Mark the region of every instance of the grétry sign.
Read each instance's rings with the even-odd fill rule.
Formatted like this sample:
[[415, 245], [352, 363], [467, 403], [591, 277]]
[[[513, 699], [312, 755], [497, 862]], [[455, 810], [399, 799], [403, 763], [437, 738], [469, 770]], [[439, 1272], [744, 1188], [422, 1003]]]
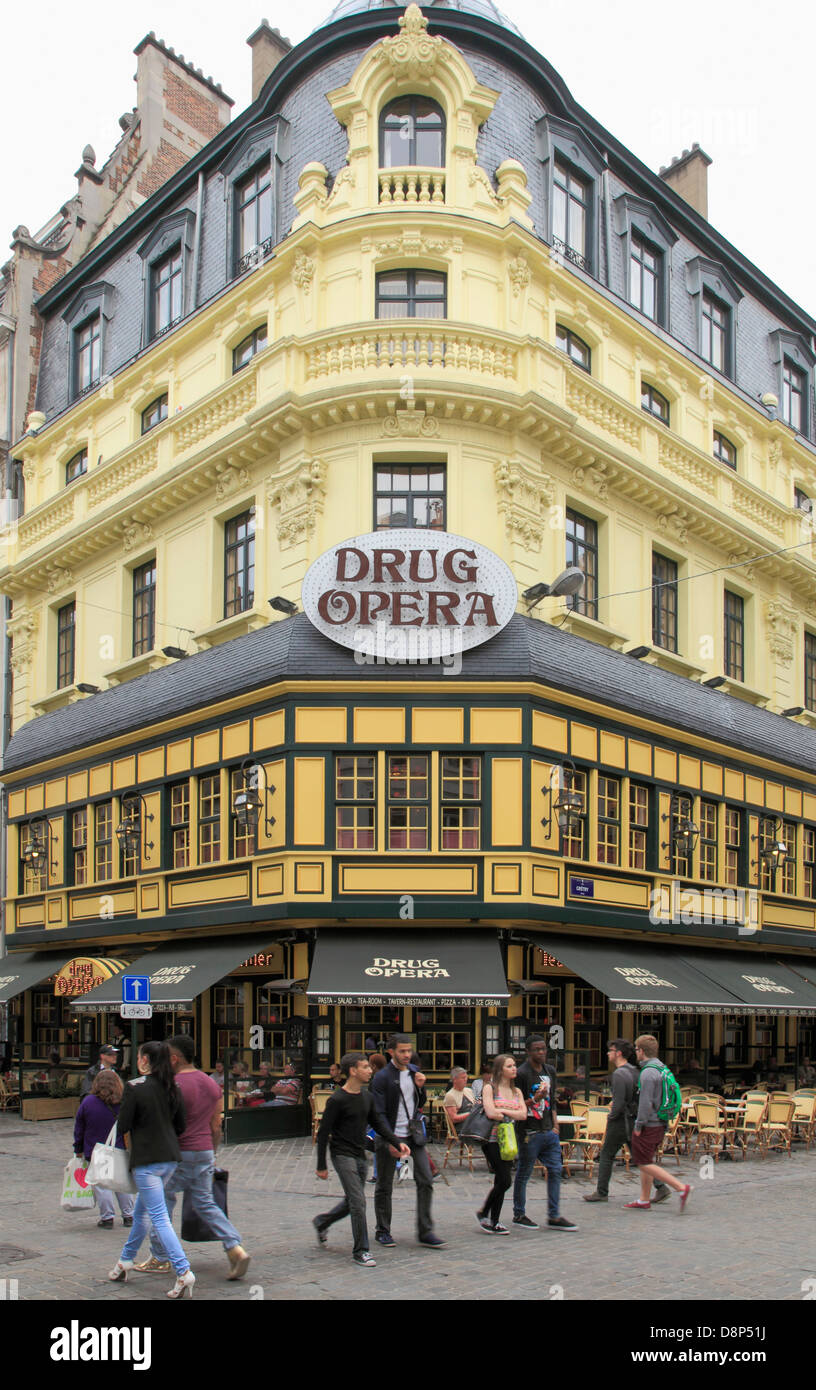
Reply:
[[518, 599], [518, 586], [508, 566], [494, 553], [478, 543], [451, 533], [409, 528], [384, 530], [351, 538], [321, 555], [308, 569], [302, 587], [303, 608], [313, 625], [330, 639], [353, 650], [374, 656], [386, 648], [397, 661], [424, 660], [473, 648], [500, 633], [513, 615]]

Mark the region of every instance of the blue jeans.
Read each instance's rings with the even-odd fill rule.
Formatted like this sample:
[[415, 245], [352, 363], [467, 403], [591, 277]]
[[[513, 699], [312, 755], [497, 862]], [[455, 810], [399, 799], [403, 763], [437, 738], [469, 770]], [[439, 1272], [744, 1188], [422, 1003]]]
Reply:
[[[177, 1192], [190, 1190], [196, 1213], [203, 1219], [227, 1250], [241, 1244], [241, 1236], [215, 1201], [211, 1191], [214, 1168], [214, 1150], [199, 1151], [182, 1151], [181, 1161], [166, 1184], [164, 1189], [169, 1220], [172, 1221]], [[170, 1259], [154, 1226], [151, 1232], [151, 1253], [158, 1259]]]
[[528, 1131], [520, 1150], [513, 1194], [514, 1217], [525, 1214], [527, 1184], [536, 1161], [540, 1159], [547, 1171], [548, 1218], [559, 1217], [559, 1205], [562, 1168], [560, 1144], [558, 1134], [553, 1130], [538, 1132]]
[[165, 1185], [177, 1168], [176, 1162], [160, 1162], [131, 1168], [131, 1173], [138, 1190], [130, 1236], [124, 1246], [120, 1257], [121, 1261], [134, 1261], [151, 1224], [159, 1235], [163, 1248], [167, 1252], [164, 1258], [169, 1258], [177, 1275], [182, 1275], [190, 1268], [190, 1264], [169, 1220], [164, 1189]]

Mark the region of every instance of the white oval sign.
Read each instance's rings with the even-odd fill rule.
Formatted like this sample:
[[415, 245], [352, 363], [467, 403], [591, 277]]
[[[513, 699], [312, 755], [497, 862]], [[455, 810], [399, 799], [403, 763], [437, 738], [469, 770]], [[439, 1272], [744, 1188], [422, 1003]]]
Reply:
[[471, 649], [495, 636], [511, 620], [518, 600], [518, 586], [507, 564], [486, 547], [459, 535], [427, 529], [399, 528], [364, 534], [339, 543], [320, 556], [308, 569], [302, 585], [302, 607], [314, 626], [331, 640], [356, 651], [397, 663], [430, 660]]

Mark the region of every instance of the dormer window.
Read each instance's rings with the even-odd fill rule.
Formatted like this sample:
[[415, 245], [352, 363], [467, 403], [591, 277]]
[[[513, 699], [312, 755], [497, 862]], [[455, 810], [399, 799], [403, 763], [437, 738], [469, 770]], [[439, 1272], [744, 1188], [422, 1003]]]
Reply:
[[101, 318], [98, 312], [75, 330], [75, 392], [79, 396], [99, 383], [101, 372]]
[[587, 249], [587, 239], [589, 208], [589, 190], [586, 181], [564, 162], [556, 159], [554, 167], [553, 186], [553, 249], [584, 269], [588, 268]]
[[392, 101], [383, 109], [380, 120], [380, 168], [415, 166], [427, 168], [442, 168], [445, 163], [445, 145], [446, 125], [444, 113], [438, 103], [424, 96], [405, 96]]
[[236, 204], [235, 213], [237, 236], [238, 273], [250, 267], [253, 254], [260, 262], [272, 247], [272, 191], [271, 162], [267, 160], [254, 169], [251, 174], [236, 185], [235, 194]]
[[178, 244], [165, 256], [151, 266], [151, 337], [156, 338], [168, 330], [182, 317], [183, 309], [182, 248]]

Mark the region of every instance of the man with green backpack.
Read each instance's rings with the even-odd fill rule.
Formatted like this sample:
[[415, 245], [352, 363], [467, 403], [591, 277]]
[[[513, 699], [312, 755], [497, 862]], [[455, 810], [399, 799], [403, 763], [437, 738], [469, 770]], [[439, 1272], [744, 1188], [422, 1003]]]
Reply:
[[640, 1072], [638, 1081], [639, 1100], [631, 1144], [632, 1159], [639, 1168], [641, 1187], [640, 1199], [624, 1204], [627, 1209], [648, 1210], [652, 1204], [649, 1199], [652, 1181], [666, 1184], [680, 1194], [679, 1210], [682, 1215], [692, 1189], [691, 1185], [683, 1183], [653, 1161], [662, 1142], [666, 1127], [679, 1112], [681, 1104], [680, 1088], [672, 1073], [658, 1058], [658, 1041], [653, 1035], [642, 1035], [635, 1040], [635, 1049]]

